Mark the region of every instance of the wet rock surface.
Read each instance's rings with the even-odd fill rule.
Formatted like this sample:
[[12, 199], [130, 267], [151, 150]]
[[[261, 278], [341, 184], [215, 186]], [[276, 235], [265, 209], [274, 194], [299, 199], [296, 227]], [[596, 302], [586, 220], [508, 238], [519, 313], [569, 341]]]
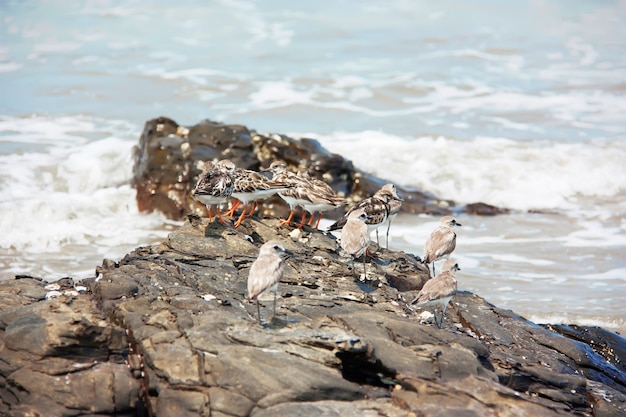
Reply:
[[[348, 198], [348, 207], [372, 195], [388, 181], [359, 170], [348, 160], [323, 148], [316, 140], [304, 138], [293, 138], [285, 135], [260, 133], [241, 125], [228, 125], [207, 120], [185, 127], [164, 116], [146, 122], [139, 143], [134, 152], [133, 184], [139, 209], [143, 211], [159, 210], [170, 218], [180, 220], [190, 213], [206, 216], [206, 208], [191, 197], [190, 193], [200, 172], [196, 162], [226, 158], [230, 159], [240, 168], [256, 170], [267, 167], [275, 160], [284, 160], [294, 172], [304, 169], [312, 176], [325, 180], [339, 193]], [[402, 211], [410, 213], [426, 213], [436, 215], [450, 214], [454, 210], [489, 215], [506, 213], [507, 209], [501, 209], [481, 203], [455, 208], [455, 203], [417, 190], [405, 189], [397, 185], [399, 194], [404, 200]], [[259, 205], [259, 212], [263, 217], [284, 216], [288, 213], [288, 208], [277, 195]], [[337, 210], [326, 213], [331, 217], [338, 217], [344, 211]]]
[[[423, 311], [407, 309], [406, 302], [412, 300], [428, 277], [427, 270], [414, 255], [370, 247], [376, 258], [367, 260], [367, 281], [353, 275], [348, 258], [339, 253], [336, 238], [318, 231], [278, 228], [278, 219], [246, 219], [238, 229], [191, 215], [188, 222], [158, 245], [137, 248], [118, 262], [106, 260], [97, 269], [97, 277], [77, 283], [62, 279], [55, 288], [40, 280], [28, 277], [0, 283], [0, 415], [307, 416], [556, 416], [560, 415], [617, 416], [626, 413], [626, 374], [623, 367], [624, 339], [610, 332], [600, 332], [613, 347], [609, 350], [593, 335], [594, 344], [577, 335], [571, 338], [529, 322], [510, 311], [497, 308], [473, 293], [457, 293], [439, 329]], [[276, 319], [271, 321], [273, 294], [261, 295], [262, 325], [257, 320], [256, 305], [245, 299], [247, 274], [262, 242], [278, 238], [291, 252], [278, 292]]]

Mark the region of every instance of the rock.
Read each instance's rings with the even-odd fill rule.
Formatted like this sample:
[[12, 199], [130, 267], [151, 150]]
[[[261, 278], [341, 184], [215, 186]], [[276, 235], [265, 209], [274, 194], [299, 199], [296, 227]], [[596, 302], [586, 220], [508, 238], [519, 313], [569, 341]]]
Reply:
[[[98, 276], [82, 282], [90, 291], [46, 300], [46, 283], [29, 277], [0, 283], [0, 415], [70, 415], [285, 416], [439, 416], [443, 415], [494, 416], [562, 416], [569, 415], [618, 416], [626, 411], [626, 374], [623, 367], [624, 339], [602, 330], [561, 329], [568, 337], [528, 321], [510, 311], [497, 308], [475, 294], [460, 292], [455, 296], [440, 329], [408, 303], [428, 278], [428, 270], [414, 255], [370, 247], [374, 257], [367, 260], [368, 280], [353, 276], [348, 257], [343, 255], [334, 236], [307, 228], [295, 234], [276, 219], [246, 219], [238, 229], [190, 216], [188, 221], [160, 244], [138, 248], [118, 262], [105, 261], [97, 269]], [[292, 252], [278, 289], [277, 316], [271, 322], [273, 294], [260, 296], [262, 324], [258, 323], [256, 305], [246, 300], [246, 276], [262, 242], [278, 238]], [[72, 290], [60, 285], [59, 292]]]
[[139, 396], [140, 381], [134, 378], [129, 370], [124, 358], [128, 345], [124, 329], [114, 325], [102, 315], [93, 298], [87, 295], [66, 296], [62, 294], [57, 298], [45, 299], [47, 282], [34, 278], [22, 277], [17, 280], [0, 282], [0, 297], [2, 301], [0, 315], [1, 342], [0, 349], [0, 415], [133, 415], [140, 401]]
[[484, 203], [477, 203], [467, 204], [462, 210], [463, 212], [468, 214], [479, 215], [492, 216], [502, 214], [506, 214], [510, 213], [510, 209], [502, 208], [498, 207]]
[[[329, 152], [313, 139], [293, 138], [283, 135], [258, 133], [240, 125], [228, 125], [205, 120], [193, 126], [185, 127], [168, 118], [162, 117], [146, 122], [138, 145], [134, 151], [134, 163], [132, 183], [137, 192], [136, 197], [139, 211], [161, 211], [169, 218], [180, 220], [189, 214], [206, 215], [206, 208], [190, 196], [200, 171], [196, 163], [200, 161], [226, 158], [231, 159], [238, 167], [256, 170], [270, 165], [273, 160], [282, 159], [294, 170], [305, 169], [313, 176], [325, 180], [351, 203], [356, 203], [371, 195], [387, 182], [354, 168], [352, 162]], [[412, 213], [449, 214], [455, 202], [438, 199], [421, 191], [398, 188], [399, 195], [404, 199], [403, 210]], [[286, 216], [288, 208], [277, 195], [259, 205], [259, 215], [263, 217]], [[344, 211], [337, 210], [326, 213], [333, 218], [341, 215]]]

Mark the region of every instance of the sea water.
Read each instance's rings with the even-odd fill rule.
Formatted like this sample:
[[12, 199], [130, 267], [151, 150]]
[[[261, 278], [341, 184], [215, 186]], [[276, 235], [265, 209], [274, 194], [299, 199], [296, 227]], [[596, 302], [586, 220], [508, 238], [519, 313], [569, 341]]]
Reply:
[[[146, 120], [163, 115], [187, 125], [206, 119], [242, 124], [262, 132], [277, 132], [317, 139], [330, 150], [350, 158], [357, 167], [411, 189], [419, 189], [462, 204], [483, 202], [512, 209], [511, 214], [492, 217], [461, 215], [457, 250], [459, 287], [538, 322], [600, 325], [622, 332], [626, 330], [626, 32], [624, 2], [387, 1], [383, 3], [348, 1], [289, 2], [283, 1], [140, 2], [124, 1], [74, 2], [1, 2], [0, 7], [0, 280], [24, 273], [52, 280], [65, 276], [90, 277], [103, 258], [119, 259], [133, 248], [158, 242], [179, 225], [157, 213], [138, 213], [131, 185], [132, 152]], [[434, 216], [400, 214], [391, 228], [390, 247], [421, 255], [423, 243], [438, 221]]]

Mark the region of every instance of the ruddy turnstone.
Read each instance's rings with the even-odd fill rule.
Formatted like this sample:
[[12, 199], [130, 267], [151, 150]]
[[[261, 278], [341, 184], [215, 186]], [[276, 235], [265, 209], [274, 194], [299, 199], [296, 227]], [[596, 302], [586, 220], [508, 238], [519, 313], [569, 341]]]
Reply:
[[456, 246], [456, 234], [452, 228], [456, 226], [462, 226], [453, 216], [445, 216], [440, 219], [438, 227], [433, 231], [424, 244], [424, 252], [423, 261], [426, 265], [432, 263], [433, 278], [435, 275], [435, 261], [444, 258], [448, 258], [449, 256], [454, 250]]
[[311, 177], [303, 173], [297, 175], [287, 170], [286, 162], [280, 161], [274, 161], [267, 170], [273, 172], [273, 180], [284, 184], [291, 187], [278, 193], [287, 203], [290, 207], [290, 214], [287, 219], [281, 221], [281, 225], [291, 223], [294, 213], [295, 208], [299, 206], [304, 210], [301, 222], [297, 227], [302, 228], [306, 221], [306, 212], [310, 212], [312, 217], [309, 221], [309, 225], [313, 225], [313, 220], [314, 212], [319, 212], [320, 214], [314, 227], [317, 228], [322, 217], [321, 213], [344, 204], [346, 200], [337, 196], [332, 188], [323, 181]]
[[[258, 205], [257, 201], [268, 198], [281, 191], [287, 190], [290, 186], [268, 178], [261, 174], [254, 171], [236, 168], [233, 174], [234, 184], [232, 195], [236, 200], [232, 207], [226, 215], [232, 216], [239, 205], [243, 203], [244, 207], [242, 212], [237, 221], [235, 222], [234, 227], [239, 227], [244, 218], [252, 216]], [[246, 214], [247, 205], [252, 202], [254, 202], [252, 209]]]
[[[441, 327], [447, 306], [452, 298], [457, 293], [457, 282], [455, 276], [455, 271], [461, 270], [455, 260], [451, 259], [445, 262], [442, 268], [442, 272], [437, 276], [427, 281], [415, 299], [410, 303], [424, 306], [431, 305], [435, 305], [434, 318], [437, 327]], [[437, 321], [437, 307], [442, 306], [442, 313], [439, 321]]]
[[365, 277], [367, 279], [365, 264], [367, 253], [367, 249], [370, 242], [370, 238], [367, 224], [368, 216], [366, 212], [362, 207], [351, 212], [345, 224], [342, 229], [341, 242], [342, 249], [351, 256], [353, 273], [354, 275], [354, 259], [362, 255], [363, 257], [363, 269]]
[[258, 317], [259, 322], [261, 323], [261, 317], [258, 296], [265, 291], [269, 289], [274, 292], [274, 299], [273, 318], [276, 314], [276, 296], [278, 284], [283, 274], [284, 268], [284, 257], [291, 254], [280, 242], [273, 240], [267, 242], [261, 246], [259, 254], [257, 258], [253, 263], [250, 269], [247, 283], [248, 297], [251, 300], [256, 300]]
[[350, 214], [354, 211], [360, 209], [364, 209], [368, 216], [367, 225], [369, 232], [376, 230], [377, 234], [377, 244], [378, 242], [378, 228], [389, 220], [392, 213], [392, 204], [396, 211], [393, 216], [399, 211], [402, 201], [398, 196], [394, 184], [386, 184], [372, 196], [363, 200], [358, 204], [350, 209], [342, 218], [329, 227], [329, 231], [338, 230], [344, 227]]
[[[389, 213], [386, 221], [387, 225], [386, 236], [386, 249], [389, 245], [389, 235], [390, 227], [392, 222], [400, 211], [402, 206], [403, 199], [398, 196], [397, 191], [395, 185], [390, 183], [383, 186], [381, 190], [385, 190], [389, 192], [392, 196], [389, 202]], [[377, 242], [378, 240], [378, 228], [377, 230]]]
[[221, 223], [225, 223], [221, 215], [219, 206], [225, 203], [232, 194], [234, 187], [233, 173], [235, 169], [235, 165], [229, 160], [222, 160], [214, 164], [209, 162], [204, 164], [204, 169], [199, 177], [195, 187], [192, 191], [192, 196], [197, 200], [206, 205], [208, 209], [209, 220], [213, 222], [212, 213], [212, 206], [217, 205], [216, 213]]
[[[290, 206], [290, 213], [287, 219], [281, 220], [280, 225], [291, 224], [296, 207], [303, 207], [307, 200], [305, 193], [306, 191], [303, 181], [295, 174], [287, 170], [287, 166], [285, 162], [281, 161], [274, 161], [265, 171], [271, 172], [273, 176], [272, 180], [289, 186], [288, 189], [278, 192], [279, 196]], [[300, 227], [304, 226], [304, 217], [300, 226]]]
[[[299, 177], [303, 182], [302, 186], [304, 187], [305, 195], [303, 206], [304, 211], [310, 213], [311, 216], [308, 224], [318, 230], [318, 228], [324, 212], [343, 206], [347, 202], [344, 198], [337, 196], [334, 190], [328, 184], [321, 180], [311, 177], [306, 173], [300, 173]], [[316, 211], [318, 214], [317, 222], [313, 225]], [[303, 219], [301, 224], [304, 225], [305, 215], [303, 212]]]

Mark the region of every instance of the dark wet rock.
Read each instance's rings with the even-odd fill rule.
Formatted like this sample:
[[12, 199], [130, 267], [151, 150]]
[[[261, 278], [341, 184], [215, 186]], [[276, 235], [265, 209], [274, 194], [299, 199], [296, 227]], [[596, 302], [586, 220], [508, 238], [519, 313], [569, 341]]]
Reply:
[[[510, 311], [497, 308], [476, 295], [464, 291], [455, 296], [441, 328], [433, 327], [430, 315], [408, 306], [428, 277], [428, 270], [414, 255], [371, 247], [374, 256], [367, 259], [368, 279], [360, 277], [361, 264], [352, 272], [348, 257], [341, 255], [335, 237], [316, 231], [279, 228], [277, 219], [247, 219], [236, 229], [190, 215], [189, 221], [160, 244], [138, 248], [118, 262], [106, 261], [97, 269], [97, 277], [78, 283], [89, 287], [89, 293], [77, 292], [64, 281], [50, 298], [52, 286], [30, 277], [0, 283], [0, 415], [88, 415], [213, 416], [408, 416], [462, 415], [467, 416], [618, 416], [626, 412], [626, 381], [622, 358], [624, 342], [609, 332], [570, 330], [568, 337], [530, 322]], [[270, 322], [273, 294], [261, 295], [262, 326], [257, 320], [255, 304], [245, 300], [247, 275], [262, 242], [278, 238], [291, 252], [278, 293], [276, 318]], [[609, 356], [600, 346], [605, 340], [615, 345]]]
[[478, 215], [491, 216], [510, 213], [510, 209], [502, 208], [484, 203], [472, 203], [467, 205], [463, 207], [462, 212], [469, 214]]
[[[181, 126], [171, 119], [161, 117], [146, 122], [138, 144], [134, 151], [134, 163], [132, 184], [137, 192], [136, 196], [138, 207], [141, 211], [160, 211], [170, 218], [180, 220], [188, 214], [206, 215], [206, 208], [190, 196], [200, 171], [196, 163], [200, 161], [229, 158], [240, 168], [257, 170], [270, 165], [273, 160], [283, 159], [293, 171], [304, 169], [312, 176], [325, 180], [339, 193], [347, 197], [350, 204], [355, 203], [371, 195], [387, 182], [356, 169], [350, 161], [323, 148], [316, 140], [304, 138], [292, 138], [285, 135], [258, 133], [240, 125], [228, 125], [206, 120], [190, 127]], [[403, 211], [411, 213], [425, 213], [442, 215], [450, 213], [454, 203], [416, 190], [398, 188], [400, 196], [405, 199]], [[276, 196], [261, 204], [259, 210], [260, 216], [285, 216], [289, 208]], [[338, 217], [342, 212], [338, 210], [327, 214], [332, 217]]]
[[99, 415], [135, 415], [139, 401], [140, 381], [133, 377], [124, 357], [128, 347], [125, 330], [114, 325], [102, 315], [93, 297], [73, 291], [46, 298], [53, 290], [46, 289], [47, 284], [39, 279], [23, 277], [17, 280], [0, 282], [0, 415], [24, 416]]

